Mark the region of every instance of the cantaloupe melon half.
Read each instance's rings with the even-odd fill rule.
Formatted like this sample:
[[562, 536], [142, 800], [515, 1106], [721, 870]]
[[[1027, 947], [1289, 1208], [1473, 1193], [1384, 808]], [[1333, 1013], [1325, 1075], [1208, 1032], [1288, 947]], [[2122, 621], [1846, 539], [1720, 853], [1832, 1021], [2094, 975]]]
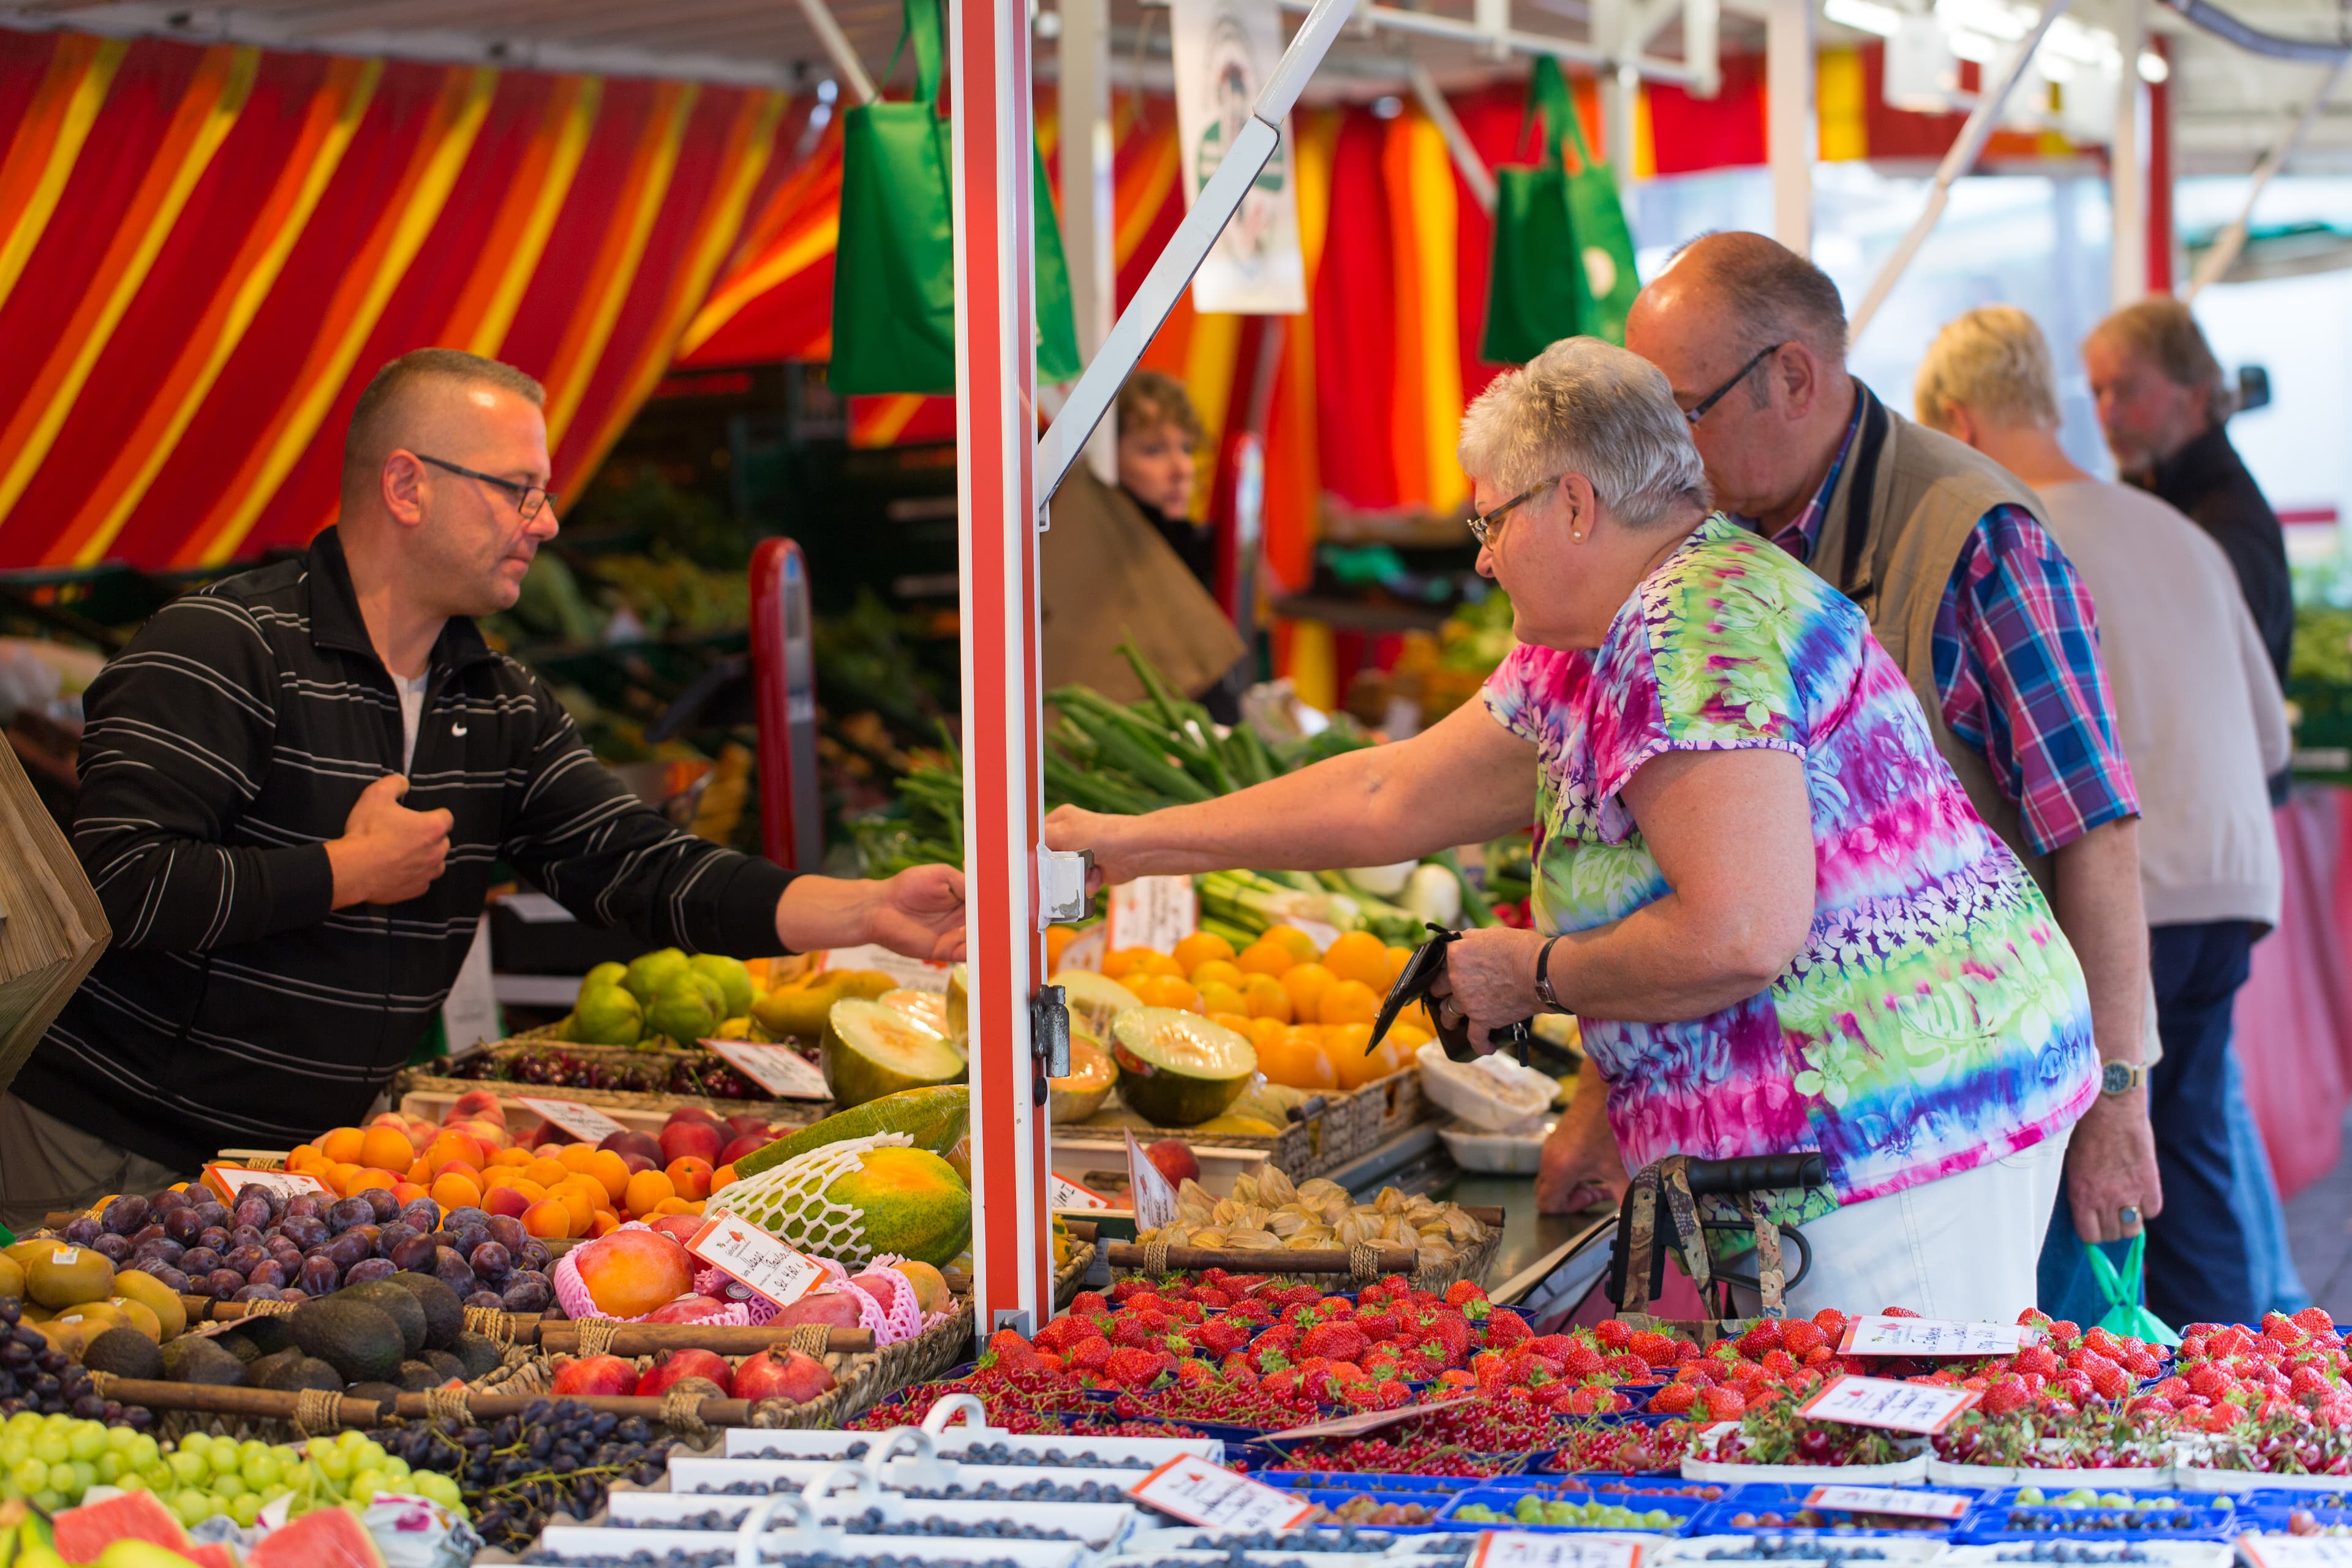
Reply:
[[1140, 1000], [1126, 987], [1091, 970], [1065, 970], [1053, 975], [1049, 983], [1065, 988], [1074, 1037], [1081, 1030], [1099, 1040], [1111, 1039], [1111, 1021], [1120, 1014], [1142, 1006]]
[[1158, 1126], [1190, 1128], [1220, 1114], [1246, 1089], [1258, 1067], [1255, 1049], [1248, 1037], [1198, 1015], [1178, 1009], [1140, 1007], [1118, 1014], [1112, 1027], [1113, 1056], [1119, 1070], [1119, 1091], [1127, 1108]]
[[967, 1062], [938, 1029], [883, 1002], [851, 999], [834, 1004], [821, 1040], [820, 1063], [825, 1083], [835, 1100], [845, 1110], [901, 1090], [962, 1081], [967, 1072]]

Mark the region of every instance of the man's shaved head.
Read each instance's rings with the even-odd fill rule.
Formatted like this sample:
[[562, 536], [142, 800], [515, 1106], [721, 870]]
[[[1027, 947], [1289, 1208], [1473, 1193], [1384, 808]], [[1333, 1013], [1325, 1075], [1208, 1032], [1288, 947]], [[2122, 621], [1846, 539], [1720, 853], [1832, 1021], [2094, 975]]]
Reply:
[[493, 389], [519, 397], [537, 409], [545, 407], [545, 389], [535, 378], [502, 363], [456, 349], [430, 348], [410, 352], [384, 364], [358, 398], [347, 432], [341, 482], [346, 500], [374, 492], [386, 458], [396, 448], [439, 453], [473, 423], [466, 392]]
[[1765, 235], [1734, 230], [1703, 235], [1680, 247], [1650, 287], [1663, 293], [1679, 293], [1713, 310], [1724, 321], [1736, 322], [1742, 337], [1759, 345], [1794, 339], [1804, 342], [1825, 363], [1843, 364], [1847, 348], [1847, 321], [1836, 286], [1819, 268]]

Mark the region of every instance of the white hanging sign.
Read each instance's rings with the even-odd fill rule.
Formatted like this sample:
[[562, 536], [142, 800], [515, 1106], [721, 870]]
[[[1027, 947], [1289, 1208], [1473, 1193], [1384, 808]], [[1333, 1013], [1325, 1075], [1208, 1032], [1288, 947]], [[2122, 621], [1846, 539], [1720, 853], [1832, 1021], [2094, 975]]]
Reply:
[[[1170, 15], [1183, 188], [1188, 209], [1251, 119], [1253, 105], [1283, 56], [1284, 34], [1276, 0], [1172, 0]], [[1297, 143], [1286, 119], [1280, 142], [1192, 279], [1193, 306], [1203, 313], [1299, 314], [1307, 309], [1295, 174]]]
[[1967, 1510], [1971, 1500], [1958, 1494], [1896, 1489], [1830, 1485], [1815, 1487], [1808, 1496], [1804, 1506], [1817, 1509], [1894, 1516], [1957, 1520]]
[[2042, 1330], [2027, 1325], [1895, 1316], [1865, 1315], [1852, 1321], [1842, 1339], [1839, 1352], [1862, 1356], [1996, 1356], [2011, 1354], [2042, 1340]]
[[1641, 1542], [1608, 1534], [1538, 1534], [1529, 1531], [1482, 1531], [1469, 1560], [1468, 1568], [1638, 1568], [1643, 1555]]
[[1917, 1434], [1939, 1433], [1979, 1397], [1979, 1391], [1941, 1384], [1848, 1375], [1836, 1378], [1800, 1406], [1800, 1413], [1811, 1418]]
[[238, 1192], [247, 1184], [257, 1184], [285, 1198], [306, 1195], [332, 1194], [327, 1186], [312, 1175], [279, 1170], [255, 1170], [232, 1164], [208, 1163], [204, 1168], [204, 1180], [226, 1203], [234, 1204]]
[[688, 1251], [781, 1308], [789, 1306], [825, 1276], [824, 1270], [766, 1230], [719, 1209], [687, 1242]]
[[878, 972], [891, 976], [903, 988], [944, 994], [949, 986], [950, 966], [905, 955], [874, 943], [850, 948], [827, 950], [816, 955], [815, 973], [854, 970]]
[[790, 1047], [779, 1044], [704, 1038], [698, 1042], [732, 1065], [772, 1095], [781, 1098], [826, 1100], [832, 1098], [820, 1070]]
[[1049, 1208], [1055, 1211], [1084, 1210], [1108, 1210], [1113, 1206], [1109, 1200], [1084, 1186], [1056, 1173], [1049, 1173]]
[[624, 1124], [591, 1107], [576, 1101], [518, 1096], [517, 1102], [583, 1142], [597, 1143], [614, 1133], [627, 1130]]
[[1110, 889], [1106, 930], [1107, 949], [1113, 952], [1140, 947], [1171, 953], [1179, 941], [1194, 934], [1198, 927], [1198, 897], [1189, 876], [1155, 876], [1139, 878]]

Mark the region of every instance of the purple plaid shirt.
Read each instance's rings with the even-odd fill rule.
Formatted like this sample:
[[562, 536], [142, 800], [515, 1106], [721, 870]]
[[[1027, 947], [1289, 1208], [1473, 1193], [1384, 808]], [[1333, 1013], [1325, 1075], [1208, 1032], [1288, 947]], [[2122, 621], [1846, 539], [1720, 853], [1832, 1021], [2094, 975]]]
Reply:
[[[2099, 653], [2093, 601], [2066, 556], [2030, 511], [2004, 504], [1987, 511], [1960, 552], [1933, 625], [1932, 656], [1945, 723], [1958, 738], [1984, 754], [2003, 796], [2019, 804], [2030, 843], [2037, 853], [2051, 854], [2106, 822], [2139, 814], [2130, 770], [2116, 739], [2114, 712]], [[1834, 463], [1805, 511], [1772, 535], [1773, 542], [1810, 563], [1834, 489], [1861, 422], [1860, 397]]]

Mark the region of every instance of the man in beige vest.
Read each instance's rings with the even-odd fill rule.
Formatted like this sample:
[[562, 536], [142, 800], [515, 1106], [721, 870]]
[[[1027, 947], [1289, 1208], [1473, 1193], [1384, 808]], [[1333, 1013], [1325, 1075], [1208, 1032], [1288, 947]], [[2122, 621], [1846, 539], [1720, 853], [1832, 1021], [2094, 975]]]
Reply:
[[[2105, 1090], [2074, 1131], [2067, 1157], [2069, 1203], [2080, 1234], [2099, 1241], [2136, 1233], [2162, 1202], [2142, 1079], [2148, 954], [2138, 875], [2137, 799], [2116, 736], [2086, 595], [2042, 524], [2035, 494], [1982, 455], [1895, 415], [1847, 372], [1844, 311], [1833, 284], [1809, 262], [1761, 235], [1725, 232], [1692, 241], [1642, 291], [1627, 325], [1627, 346], [1664, 370], [1691, 423], [1717, 505], [1793, 552], [1863, 606], [1880, 642], [1907, 675], [1937, 741], [1979, 811], [2041, 879], [2087, 980]], [[1538, 1196], [1558, 1205], [1580, 1184], [1612, 1184], [1608, 1152], [1592, 1152], [1542, 1173]]]

